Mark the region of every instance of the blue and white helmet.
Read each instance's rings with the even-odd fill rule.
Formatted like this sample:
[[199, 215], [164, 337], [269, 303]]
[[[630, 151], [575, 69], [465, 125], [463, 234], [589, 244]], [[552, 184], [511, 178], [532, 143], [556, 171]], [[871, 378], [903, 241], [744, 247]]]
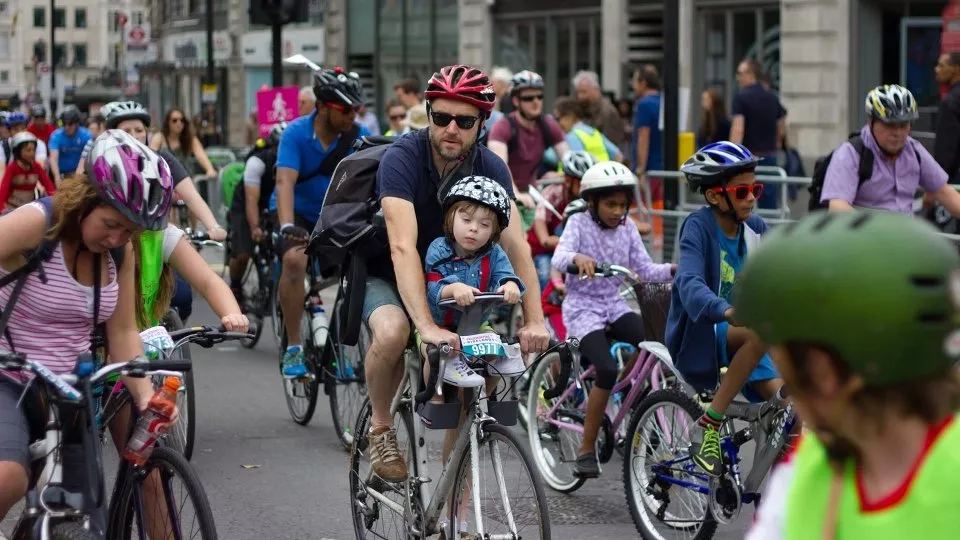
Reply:
[[26, 115], [22, 112], [18, 111], [14, 111], [7, 114], [4, 120], [6, 127], [11, 128], [13, 125], [22, 124], [26, 125], [29, 120]]
[[681, 167], [681, 171], [686, 177], [692, 188], [702, 188], [722, 185], [738, 174], [754, 170], [760, 160], [755, 156], [744, 146], [727, 141], [719, 141], [705, 146], [688, 159]]

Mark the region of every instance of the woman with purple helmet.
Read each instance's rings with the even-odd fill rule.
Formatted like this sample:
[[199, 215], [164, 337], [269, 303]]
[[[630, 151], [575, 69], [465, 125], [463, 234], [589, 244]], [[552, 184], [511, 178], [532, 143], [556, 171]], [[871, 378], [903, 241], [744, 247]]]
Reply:
[[[131, 234], [165, 228], [172, 188], [169, 167], [155, 152], [122, 131], [113, 131], [97, 140], [88, 157], [88, 176], [79, 175], [62, 183], [54, 197], [30, 203], [0, 217], [0, 279], [26, 264], [24, 253], [52, 245], [49, 258], [41, 263], [42, 270], [29, 274], [16, 302], [10, 305], [11, 286], [0, 288], [0, 309], [13, 311], [0, 339], [0, 350], [21, 352], [56, 373], [73, 372], [77, 357], [91, 350], [90, 338], [98, 324], [103, 323], [110, 361], [125, 362], [144, 354], [135, 316], [135, 259], [130, 241]], [[18, 402], [28, 376], [0, 370], [0, 520], [24, 494], [28, 484], [29, 432], [26, 417]], [[150, 379], [127, 377], [124, 381], [140, 410], [145, 409], [154, 391]]]

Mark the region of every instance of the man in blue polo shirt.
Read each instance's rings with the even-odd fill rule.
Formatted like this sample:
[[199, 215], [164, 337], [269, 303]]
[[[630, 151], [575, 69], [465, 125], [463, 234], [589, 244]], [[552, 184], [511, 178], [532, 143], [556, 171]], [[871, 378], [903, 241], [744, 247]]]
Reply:
[[352, 144], [358, 136], [370, 135], [365, 128], [354, 125], [357, 110], [362, 104], [362, 85], [358, 76], [339, 67], [322, 70], [314, 72], [315, 111], [309, 115], [298, 118], [289, 124], [281, 138], [276, 165], [276, 189], [270, 201], [270, 209], [276, 211], [284, 239], [280, 251], [282, 259], [282, 272], [278, 289], [288, 346], [283, 359], [283, 377], [288, 378], [299, 378], [307, 375], [300, 338], [300, 328], [304, 305], [304, 281], [307, 259], [303, 248], [317, 221], [333, 170], [342, 158], [352, 153]]
[[76, 170], [81, 158], [84, 147], [93, 138], [92, 134], [87, 128], [80, 126], [81, 120], [80, 111], [74, 106], [70, 106], [63, 111], [62, 116], [63, 126], [55, 131], [51, 135], [48, 147], [49, 151], [49, 162], [55, 183], [59, 185], [63, 179], [73, 174]]

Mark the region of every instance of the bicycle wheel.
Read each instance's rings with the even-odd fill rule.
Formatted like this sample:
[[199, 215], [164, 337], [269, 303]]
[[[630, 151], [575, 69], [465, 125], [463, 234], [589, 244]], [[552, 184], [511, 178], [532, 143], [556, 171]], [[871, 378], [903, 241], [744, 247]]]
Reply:
[[[484, 537], [509, 537], [547, 540], [551, 538], [550, 522], [547, 501], [540, 478], [529, 455], [515, 434], [507, 427], [494, 423], [484, 424], [482, 437], [478, 442], [477, 475], [480, 494], [473, 493], [472, 457], [468, 450], [461, 457], [454, 482], [449, 521], [451, 529], [472, 533], [479, 537], [479, 523], [482, 519]], [[519, 481], [516, 487], [508, 486], [515, 479]], [[476, 514], [478, 502], [474, 497], [479, 499], [480, 516]], [[458, 537], [448, 533], [447, 538]]]
[[[582, 439], [582, 434], [572, 429], [561, 427], [545, 418], [548, 413], [559, 400], [560, 396], [552, 400], [546, 400], [543, 396], [544, 392], [555, 385], [555, 377], [559, 375], [559, 353], [553, 352], [542, 357], [530, 378], [527, 394], [528, 438], [534, 463], [547, 486], [556, 491], [563, 493], [572, 493], [581, 487], [585, 480], [574, 475], [574, 464], [579, 454], [579, 449]], [[582, 413], [577, 400], [582, 398], [582, 391], [575, 389], [573, 394], [555, 412], [549, 420], [570, 424], [582, 425]]]
[[77, 522], [66, 522], [56, 525], [51, 531], [50, 536], [51, 540], [97, 540], [97, 536], [91, 531], [83, 528], [81, 524]]
[[278, 282], [274, 279], [271, 284], [269, 307], [275, 341], [280, 349], [281, 355], [285, 348], [281, 342], [284, 338], [284, 331], [282, 311], [280, 304]]
[[[206, 540], [213, 540], [218, 537], [213, 515], [204, 489], [194, 468], [178, 453], [169, 448], [156, 447], [142, 469], [133, 467], [128, 463], [121, 463], [121, 475], [126, 474], [116, 496], [117, 500], [111, 502], [108, 536], [109, 540], [123, 540], [155, 538], [200, 538]], [[174, 497], [186, 495], [186, 499], [177, 501]], [[162, 492], [163, 497], [156, 496]]]
[[[357, 435], [351, 448], [349, 478], [350, 497], [356, 540], [377, 539], [403, 539], [414, 538], [409, 527], [414, 526], [420, 528], [423, 520], [418, 496], [411, 494], [407, 488], [409, 483], [391, 484], [374, 475], [368, 454], [370, 424], [372, 419], [372, 412], [369, 399], [365, 399], [356, 420], [354, 431]], [[410, 471], [416, 458], [412, 413], [407, 408], [401, 408], [394, 420], [399, 448]], [[374, 491], [388, 500], [389, 504], [371, 495], [369, 491]]]
[[364, 358], [370, 342], [369, 333], [365, 325], [361, 327], [357, 346], [348, 346], [337, 343], [339, 308], [339, 300], [334, 307], [334, 319], [331, 325], [327, 345], [330, 349], [328, 357], [333, 365], [326, 365], [324, 376], [325, 391], [329, 397], [331, 414], [335, 430], [345, 450], [349, 451], [354, 438], [353, 425], [366, 397], [364, 366]]
[[250, 338], [241, 339], [240, 343], [244, 348], [251, 349], [255, 348], [263, 331], [263, 323], [271, 298], [271, 286], [268, 277], [263, 275], [263, 270], [254, 255], [245, 273], [243, 284], [243, 293], [244, 303], [243, 310], [250, 322], [256, 326], [255, 334]]
[[[192, 457], [195, 439], [196, 425], [195, 387], [193, 370], [182, 372], [181, 385], [178, 391], [177, 404], [179, 411], [179, 416], [178, 420], [169, 433], [164, 436], [167, 444], [179, 452], [189, 461]], [[184, 327], [175, 310], [169, 310], [166, 319], [166, 327], [170, 330], [177, 330]], [[189, 346], [185, 344], [180, 347], [171, 355], [171, 359], [192, 362]], [[153, 376], [153, 383], [155, 388], [162, 386], [164, 376]]]
[[[709, 512], [709, 496], [669, 481], [676, 480], [709, 486], [710, 480], [700, 472], [689, 457], [690, 431], [704, 411], [691, 397], [675, 389], [652, 391], [632, 414], [626, 437], [630, 442], [624, 462], [623, 479], [627, 503], [636, 528], [645, 540], [664, 540], [668, 538], [711, 539], [715, 533], [718, 524]], [[657, 528], [658, 524], [664, 526], [662, 531]]]
[[304, 361], [307, 368], [307, 375], [294, 379], [288, 379], [282, 376], [283, 362], [283, 357], [287, 347], [287, 338], [285, 330], [281, 332], [279, 360], [282, 382], [287, 406], [293, 420], [300, 425], [307, 425], [312, 418], [317, 404], [319, 389], [319, 384], [314, 353], [310, 344], [312, 340], [309, 317], [309, 313], [305, 311], [301, 320], [300, 331], [304, 352]]

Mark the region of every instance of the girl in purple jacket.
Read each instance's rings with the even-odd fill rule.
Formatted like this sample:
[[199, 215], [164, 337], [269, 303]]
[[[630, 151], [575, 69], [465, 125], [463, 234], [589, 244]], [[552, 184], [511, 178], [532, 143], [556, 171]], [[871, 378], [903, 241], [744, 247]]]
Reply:
[[592, 166], [582, 177], [580, 194], [587, 203], [588, 211], [569, 217], [552, 259], [553, 267], [564, 273], [571, 263], [579, 268], [579, 276], [569, 275], [566, 280], [567, 295], [563, 303], [563, 320], [570, 336], [580, 339], [580, 353], [596, 367], [596, 380], [588, 399], [583, 437], [575, 467], [575, 474], [585, 479], [600, 475], [595, 446], [598, 432], [610, 394], [618, 375], [617, 363], [610, 354], [608, 338], [635, 345], [639, 344], [644, 338], [640, 315], [631, 310], [619, 293], [620, 278], [593, 279], [597, 260], [630, 268], [645, 280], [656, 281], [670, 280], [676, 265], [654, 263], [646, 250], [636, 227], [626, 218], [637, 188], [637, 177], [624, 165], [614, 162], [602, 162]]

